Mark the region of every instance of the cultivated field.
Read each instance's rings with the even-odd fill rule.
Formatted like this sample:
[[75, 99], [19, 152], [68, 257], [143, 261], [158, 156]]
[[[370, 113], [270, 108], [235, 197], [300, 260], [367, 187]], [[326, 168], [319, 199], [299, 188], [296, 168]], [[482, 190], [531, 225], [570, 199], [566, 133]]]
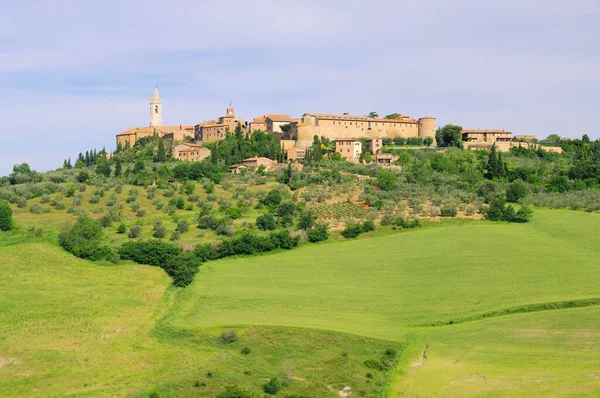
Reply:
[[[204, 264], [192, 285], [180, 290], [171, 287], [161, 269], [136, 265], [99, 266], [71, 257], [43, 237], [18, 237], [8, 234], [0, 235], [0, 265], [3, 277], [0, 281], [0, 390], [10, 396], [147, 396], [155, 391], [160, 397], [217, 396], [227, 386], [240, 385], [258, 397], [264, 395], [260, 387], [274, 375], [290, 382], [277, 396], [336, 397], [345, 386], [351, 387], [354, 396], [552, 396], [565, 395], [596, 396], [600, 393], [599, 248], [594, 239], [600, 232], [600, 215], [556, 210], [537, 210], [532, 221], [526, 224], [475, 222], [415, 230], [392, 235], [308, 246], [288, 252], [248, 258], [228, 259]], [[365, 367], [365, 360], [381, 361], [387, 348], [397, 349], [396, 370], [386, 371]], [[238, 330], [238, 340], [230, 345], [219, 340], [220, 333], [232, 329]], [[534, 312], [503, 315], [505, 310]], [[549, 310], [552, 306], [586, 307]], [[252, 350], [247, 356], [239, 353], [246, 346]], [[570, 304], [540, 305], [566, 301]]]

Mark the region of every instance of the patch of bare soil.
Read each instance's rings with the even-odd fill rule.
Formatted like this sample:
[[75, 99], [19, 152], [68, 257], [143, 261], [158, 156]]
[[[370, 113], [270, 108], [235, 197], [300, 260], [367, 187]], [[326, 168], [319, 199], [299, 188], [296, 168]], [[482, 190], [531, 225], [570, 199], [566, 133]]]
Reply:
[[422, 366], [427, 358], [427, 352], [428, 346], [426, 346], [419, 359], [411, 364], [410, 366], [414, 368], [418, 368], [418, 367]]
[[483, 375], [479, 374], [473, 374], [473, 375], [455, 380], [450, 383], [451, 384], [455, 384], [474, 383], [482, 383], [486, 384], [487, 383], [487, 379]]

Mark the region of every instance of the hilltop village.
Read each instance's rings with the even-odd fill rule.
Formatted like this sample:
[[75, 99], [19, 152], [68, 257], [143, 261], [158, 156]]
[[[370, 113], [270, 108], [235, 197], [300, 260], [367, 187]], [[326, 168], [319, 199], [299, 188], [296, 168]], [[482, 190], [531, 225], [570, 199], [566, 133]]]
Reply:
[[[416, 119], [400, 114], [387, 115], [384, 119], [375, 113], [364, 116], [345, 114], [305, 113], [299, 119], [282, 114], [268, 114], [256, 117], [249, 122], [237, 116], [233, 107], [227, 107], [226, 115], [191, 126], [183, 124], [175, 126], [167, 126], [162, 123], [162, 103], [157, 87], [150, 102], [150, 122], [148, 127], [135, 127], [118, 134], [116, 138], [117, 149], [131, 147], [139, 140], [145, 137], [156, 136], [172, 142], [172, 156], [176, 159], [186, 161], [201, 161], [212, 154], [205, 144], [220, 142], [238, 129], [245, 135], [258, 131], [262, 131], [276, 138], [284, 155], [282, 160], [291, 161], [304, 159], [308, 150], [313, 144], [316, 136], [318, 140], [335, 143], [335, 151], [342, 159], [357, 163], [362, 161], [361, 155], [366, 152], [372, 155], [375, 162], [381, 164], [392, 164], [395, 160], [395, 156], [381, 152], [385, 144], [406, 143], [416, 146], [428, 147], [441, 144], [436, 141], [436, 117], [426, 116]], [[461, 146], [472, 150], [479, 149], [488, 150], [495, 146], [497, 151], [504, 152], [515, 146], [538, 149], [537, 138], [530, 135], [516, 135], [503, 129], [461, 129], [460, 134]], [[231, 172], [239, 172], [239, 166], [269, 166], [273, 161], [266, 158], [248, 158], [240, 165], [233, 165]], [[544, 146], [545, 151], [557, 153], [562, 152], [561, 148]]]

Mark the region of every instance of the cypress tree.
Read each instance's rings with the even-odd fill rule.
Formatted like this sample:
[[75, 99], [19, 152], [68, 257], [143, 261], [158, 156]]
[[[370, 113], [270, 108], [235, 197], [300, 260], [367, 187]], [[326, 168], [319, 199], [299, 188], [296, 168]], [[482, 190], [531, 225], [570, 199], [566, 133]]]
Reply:
[[158, 144], [157, 157], [157, 161], [159, 162], [163, 162], [166, 160], [166, 156], [164, 143], [162, 139], [160, 139]]
[[499, 171], [498, 170], [498, 159], [496, 154], [496, 150], [495, 143], [491, 148], [490, 153], [488, 159], [487, 169], [487, 173], [488, 179], [492, 179], [498, 176]]
[[115, 168], [114, 175], [115, 177], [119, 177], [121, 175], [122, 171], [122, 166], [121, 161], [118, 157], [115, 162]]

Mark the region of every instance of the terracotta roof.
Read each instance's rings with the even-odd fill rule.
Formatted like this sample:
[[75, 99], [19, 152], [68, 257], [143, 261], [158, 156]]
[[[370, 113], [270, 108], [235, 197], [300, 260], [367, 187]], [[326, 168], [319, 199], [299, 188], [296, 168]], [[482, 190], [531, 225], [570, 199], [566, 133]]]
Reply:
[[343, 141], [360, 141], [356, 138], [352, 138], [348, 137], [349, 138], [339, 138], [334, 140], [334, 142]]
[[292, 121], [289, 115], [269, 114], [270, 115], [266, 115], [266, 119], [269, 119], [275, 122], [290, 122]]
[[244, 162], [249, 161], [267, 160], [271, 161], [273, 160], [265, 157], [251, 157], [253, 158], [248, 158], [243, 160]]
[[252, 123], [265, 123], [266, 121], [266, 115], [264, 116], [256, 117], [254, 118]]
[[193, 132], [194, 126], [177, 125], [179, 126], [170, 126], [148, 127], [134, 127], [127, 130], [117, 135], [118, 136], [132, 135], [138, 133], [153, 133], [155, 130], [164, 134], [167, 134], [172, 132], [184, 130], [188, 131], [192, 130]]

